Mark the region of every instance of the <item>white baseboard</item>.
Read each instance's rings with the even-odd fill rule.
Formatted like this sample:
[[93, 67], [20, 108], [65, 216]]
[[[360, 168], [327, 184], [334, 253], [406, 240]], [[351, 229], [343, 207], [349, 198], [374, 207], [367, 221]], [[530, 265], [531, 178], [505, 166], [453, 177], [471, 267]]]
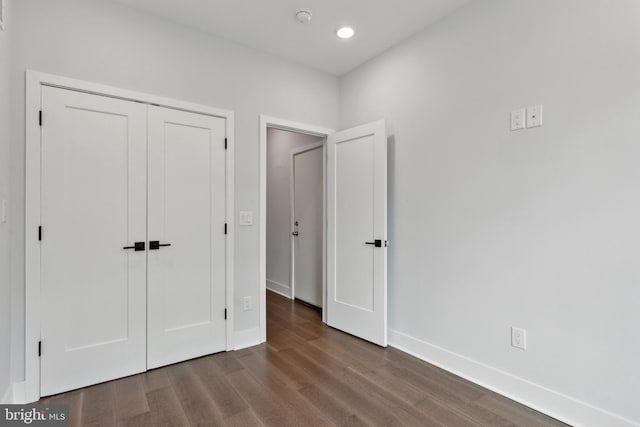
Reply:
[[8, 384], [6, 391], [2, 394], [2, 397], [0, 401], [0, 404], [9, 404], [13, 403], [12, 388], [12, 384]]
[[22, 404], [33, 403], [33, 400], [30, 401], [27, 397], [26, 386], [26, 382], [17, 382], [13, 383], [12, 392], [12, 404]]
[[239, 350], [245, 348], [250, 347], [261, 344], [260, 333], [260, 328], [252, 328], [239, 331], [234, 331], [234, 350]]
[[640, 426], [640, 422], [631, 420], [516, 376], [461, 355], [394, 330], [389, 329], [389, 345], [477, 384], [545, 414], [576, 427], [589, 427], [593, 426], [622, 427]]
[[25, 382], [16, 382], [8, 385], [6, 392], [4, 392], [0, 401], [0, 404], [23, 404], [34, 403], [26, 399]]
[[273, 292], [283, 296], [291, 300], [291, 296], [290, 287], [281, 283], [268, 279], [266, 281], [266, 286], [267, 290], [269, 290]]

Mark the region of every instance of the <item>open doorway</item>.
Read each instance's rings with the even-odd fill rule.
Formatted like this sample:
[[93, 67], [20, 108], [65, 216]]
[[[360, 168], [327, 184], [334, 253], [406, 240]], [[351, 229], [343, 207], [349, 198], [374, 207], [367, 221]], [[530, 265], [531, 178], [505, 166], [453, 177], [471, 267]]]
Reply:
[[[325, 145], [327, 136], [335, 132], [330, 129], [261, 115], [260, 122], [260, 223], [266, 225], [260, 229], [260, 327], [261, 341], [267, 341], [266, 300], [267, 289], [292, 299], [296, 298], [322, 308], [326, 303], [326, 232], [325, 185], [326, 156]], [[296, 186], [296, 163], [298, 167], [300, 185]], [[322, 310], [322, 319], [326, 323], [326, 310]], [[316, 238], [318, 227], [321, 233], [320, 241]], [[298, 211], [304, 219], [295, 218]], [[300, 202], [297, 210], [295, 206], [296, 199]], [[311, 279], [304, 282], [301, 275]], [[301, 265], [303, 258], [309, 261]], [[299, 252], [306, 249], [305, 255]]]
[[282, 129], [268, 128], [267, 133], [267, 201], [266, 224], [266, 288], [291, 299], [298, 300], [321, 309], [323, 304], [322, 298], [323, 260], [323, 182], [324, 138], [317, 136]]
[[[260, 262], [260, 342], [265, 342], [267, 338], [266, 296], [267, 270], [267, 144], [269, 129], [276, 129], [325, 138], [323, 161], [324, 180], [323, 213], [322, 321], [332, 327], [349, 333], [384, 347], [387, 346], [387, 279], [386, 274], [388, 241], [387, 236], [387, 137], [385, 120], [380, 120], [337, 132], [324, 129], [261, 116], [260, 123]], [[297, 230], [290, 226], [288, 232], [293, 233]]]

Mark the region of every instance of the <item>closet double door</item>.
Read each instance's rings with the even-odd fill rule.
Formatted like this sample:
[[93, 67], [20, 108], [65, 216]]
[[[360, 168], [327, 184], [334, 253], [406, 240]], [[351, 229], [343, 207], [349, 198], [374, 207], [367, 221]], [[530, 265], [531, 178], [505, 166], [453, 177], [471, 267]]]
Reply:
[[224, 350], [226, 346], [225, 325], [225, 216], [226, 208], [225, 119], [53, 87], [42, 87], [41, 174], [41, 395], [46, 396], [138, 373], [157, 367]]

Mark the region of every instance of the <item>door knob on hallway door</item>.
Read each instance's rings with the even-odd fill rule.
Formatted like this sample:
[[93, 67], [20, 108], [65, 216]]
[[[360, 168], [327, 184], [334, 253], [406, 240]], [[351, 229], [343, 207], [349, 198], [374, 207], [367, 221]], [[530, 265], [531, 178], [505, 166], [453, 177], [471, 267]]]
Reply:
[[160, 244], [160, 242], [158, 241], [150, 241], [149, 244], [149, 250], [159, 250], [161, 246], [162, 247], [167, 247], [172, 245], [170, 244]]
[[292, 231], [292, 235], [296, 237], [299, 236], [299, 232], [298, 231], [294, 231], [293, 233]]
[[382, 247], [382, 240], [376, 240], [373, 242], [365, 242], [366, 245], [374, 245], [376, 247]]

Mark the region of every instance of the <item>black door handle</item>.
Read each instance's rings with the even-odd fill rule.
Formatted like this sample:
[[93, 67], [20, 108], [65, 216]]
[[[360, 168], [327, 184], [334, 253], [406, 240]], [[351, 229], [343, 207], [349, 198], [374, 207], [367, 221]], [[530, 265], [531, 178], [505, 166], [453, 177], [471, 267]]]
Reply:
[[375, 247], [382, 247], [382, 240], [376, 240], [373, 242], [365, 242], [365, 244], [370, 245], [375, 245]]
[[149, 250], [159, 250], [161, 246], [162, 247], [167, 247], [172, 245], [170, 244], [160, 244], [160, 242], [158, 241], [150, 241], [149, 244]]
[[134, 246], [131, 246], [123, 247], [124, 250], [128, 250], [132, 249], [136, 251], [144, 251], [145, 249], [145, 242], [136, 242], [135, 241]]

